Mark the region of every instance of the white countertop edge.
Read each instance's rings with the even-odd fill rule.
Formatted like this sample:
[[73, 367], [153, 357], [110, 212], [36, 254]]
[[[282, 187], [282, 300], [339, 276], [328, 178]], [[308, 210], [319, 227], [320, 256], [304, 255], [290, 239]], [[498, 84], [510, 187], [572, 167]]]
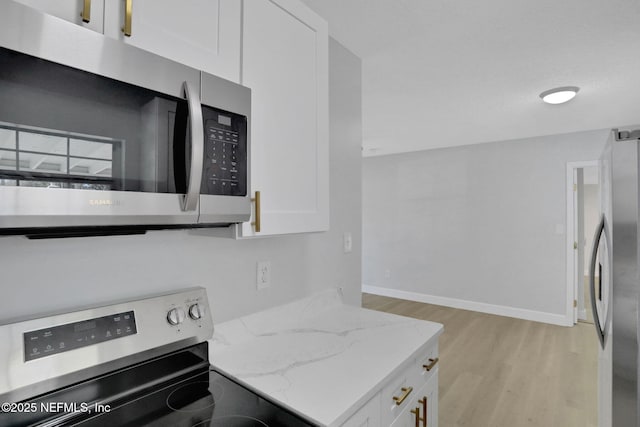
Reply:
[[[390, 372], [371, 389], [353, 404], [348, 411], [346, 411], [340, 416], [325, 427], [339, 427], [347, 421], [363, 406], [372, 398], [395, 376], [402, 372], [406, 367], [406, 363], [415, 357], [417, 357], [437, 342], [440, 335], [444, 332], [444, 328], [440, 328], [428, 341], [407, 358], [403, 364], [397, 366]], [[314, 420], [313, 422], [323, 426], [325, 425]]]
[[[218, 331], [209, 342], [210, 359], [213, 367], [259, 395], [297, 415], [315, 425], [331, 427], [337, 427], [343, 424], [395, 377], [408, 367], [408, 363], [424, 354], [436, 344], [444, 329], [443, 325], [428, 321], [344, 304], [341, 293], [336, 289], [331, 289], [297, 301], [225, 322], [219, 325]], [[235, 368], [243, 364], [250, 367], [260, 366], [261, 360], [252, 365], [251, 356], [246, 360], [237, 359], [235, 355], [258, 353], [245, 351], [255, 344], [255, 340], [272, 340], [282, 343], [282, 337], [291, 333], [295, 334], [327, 330], [330, 334], [342, 330], [335, 321], [345, 312], [348, 326], [348, 320], [360, 318], [359, 311], [372, 313], [363, 315], [366, 323], [373, 319], [372, 325], [354, 331], [397, 325], [400, 318], [407, 319], [400, 322], [417, 328], [415, 339], [406, 334], [397, 344], [409, 351], [396, 353], [393, 363], [378, 363], [368, 358], [364, 364], [371, 374], [361, 387], [350, 387], [350, 391], [338, 389], [332, 390], [326, 383], [321, 386], [334, 396], [322, 402], [318, 410], [309, 410], [314, 400], [289, 399], [286, 395], [281, 399], [280, 390], [273, 389], [277, 393], [272, 394], [270, 386], [264, 387], [251, 379], [243, 379], [244, 373], [238, 372]], [[341, 402], [339, 407], [335, 406], [333, 412], [327, 404], [332, 400], [336, 403]], [[321, 320], [325, 312], [329, 316], [327, 322]], [[227, 359], [220, 360], [220, 365], [215, 363], [219, 356]], [[356, 377], [354, 384], [359, 384], [363, 380]], [[312, 393], [316, 399], [322, 399], [318, 393]], [[317, 359], [321, 364], [327, 359]], [[303, 325], [308, 322], [308, 331]], [[377, 322], [378, 317], [382, 323]]]
[[226, 375], [253, 392], [278, 405], [284, 408], [307, 421], [318, 426], [334, 427], [338, 427], [347, 421], [364, 405], [372, 398], [393, 378], [404, 370], [408, 361], [419, 356], [438, 342], [439, 336], [445, 331], [442, 326], [430, 339], [408, 356], [404, 363], [397, 366], [376, 383], [374, 387], [369, 390], [351, 405], [350, 408], [328, 424], [325, 424], [318, 420], [311, 418], [306, 414], [300, 412], [295, 408], [290, 406], [285, 402], [281, 401], [270, 396], [248, 383], [212, 363], [214, 369]]

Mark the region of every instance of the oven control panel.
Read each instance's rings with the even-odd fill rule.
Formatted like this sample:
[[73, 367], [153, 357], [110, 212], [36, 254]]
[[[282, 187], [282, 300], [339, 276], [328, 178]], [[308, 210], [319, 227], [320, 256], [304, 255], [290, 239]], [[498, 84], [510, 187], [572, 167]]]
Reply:
[[80, 308], [21, 319], [0, 326], [0, 396], [11, 394], [17, 401], [26, 397], [29, 386], [55, 379], [55, 387], [69, 385], [80, 378], [69, 374], [88, 375], [94, 376], [106, 373], [116, 364], [130, 357], [135, 361], [139, 357], [150, 357], [195, 344], [205, 342], [213, 336], [213, 323], [206, 288], [193, 287], [174, 290], [130, 299], [97, 304]]
[[43, 357], [72, 350], [123, 337], [136, 334], [137, 330], [134, 310], [111, 315], [88, 319], [81, 321], [23, 333], [25, 362]]

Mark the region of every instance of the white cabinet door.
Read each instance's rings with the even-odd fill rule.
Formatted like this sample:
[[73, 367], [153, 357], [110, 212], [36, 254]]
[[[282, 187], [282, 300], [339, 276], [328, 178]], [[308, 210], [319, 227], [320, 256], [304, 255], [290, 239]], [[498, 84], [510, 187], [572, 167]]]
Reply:
[[[415, 397], [403, 410], [392, 424], [391, 427], [413, 427], [417, 426], [424, 427], [438, 427], [438, 377], [436, 372], [415, 394]], [[426, 402], [426, 418], [425, 420], [424, 402]], [[416, 418], [420, 419], [416, 423]]]
[[328, 28], [326, 22], [298, 0], [243, 0], [243, 47], [241, 83], [252, 90], [251, 142], [251, 190], [261, 192], [261, 232], [257, 234], [249, 222], [244, 224], [238, 234], [243, 237], [329, 230], [328, 99]]
[[131, 37], [125, 36], [122, 30], [125, 20], [125, 0], [108, 0], [105, 9], [105, 34], [111, 37], [200, 70], [237, 82], [240, 76], [241, 3], [237, 0], [190, 0], [186, 1], [166, 0], [132, 0], [131, 27]]
[[[103, 33], [103, 24], [104, 0], [91, 0], [86, 2], [83, 0], [14, 0], [17, 2], [42, 11], [46, 13], [83, 26], [97, 32]], [[83, 22], [82, 12], [85, 12], [85, 16], [90, 22]], [[85, 2], [89, 7], [85, 11]]]

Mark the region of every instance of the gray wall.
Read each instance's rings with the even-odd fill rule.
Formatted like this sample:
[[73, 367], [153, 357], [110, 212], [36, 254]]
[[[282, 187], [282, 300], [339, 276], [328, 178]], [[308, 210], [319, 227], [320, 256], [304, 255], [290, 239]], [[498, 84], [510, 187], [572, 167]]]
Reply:
[[[265, 238], [238, 241], [219, 236], [226, 234], [222, 230], [188, 231], [155, 231], [143, 236], [100, 237], [30, 241], [23, 237], [0, 237], [0, 282], [2, 290], [0, 301], [0, 321], [44, 312], [196, 285], [206, 286], [212, 306], [214, 321], [222, 321], [293, 300], [329, 287], [343, 287], [348, 303], [360, 305], [361, 260], [361, 62], [357, 57], [332, 40], [330, 44], [330, 132], [331, 228], [330, 232]], [[256, 261], [270, 260], [272, 267], [271, 288], [258, 292], [256, 288]], [[342, 250], [342, 236], [345, 231], [353, 232], [353, 253], [344, 254]]]
[[462, 307], [474, 308], [490, 306], [488, 311], [518, 316], [544, 319], [546, 314], [564, 316], [566, 296], [565, 244], [566, 210], [566, 161], [597, 160], [606, 140], [607, 130], [578, 133], [483, 144], [386, 156], [366, 158], [363, 163], [363, 285], [381, 288], [387, 294], [400, 294], [438, 303], [458, 303]]

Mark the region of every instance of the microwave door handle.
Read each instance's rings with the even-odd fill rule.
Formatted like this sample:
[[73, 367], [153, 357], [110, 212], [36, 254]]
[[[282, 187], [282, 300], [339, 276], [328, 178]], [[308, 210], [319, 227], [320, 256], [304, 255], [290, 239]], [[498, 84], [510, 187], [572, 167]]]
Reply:
[[[597, 335], [601, 346], [604, 348], [604, 337], [606, 325], [602, 328], [599, 317], [596, 304], [595, 283], [595, 270], [597, 262], [597, 256], [599, 244], [603, 234], [604, 230], [605, 219], [603, 214], [594, 236], [589, 274], [589, 284], [591, 300], [591, 306]], [[602, 281], [604, 277], [600, 276], [599, 280]]]
[[192, 211], [196, 210], [200, 193], [203, 168], [204, 146], [204, 130], [202, 108], [198, 93], [190, 83], [185, 81], [183, 84], [183, 89], [187, 102], [189, 113], [189, 128], [191, 139], [191, 156], [188, 186], [186, 192], [182, 199], [182, 211]]

